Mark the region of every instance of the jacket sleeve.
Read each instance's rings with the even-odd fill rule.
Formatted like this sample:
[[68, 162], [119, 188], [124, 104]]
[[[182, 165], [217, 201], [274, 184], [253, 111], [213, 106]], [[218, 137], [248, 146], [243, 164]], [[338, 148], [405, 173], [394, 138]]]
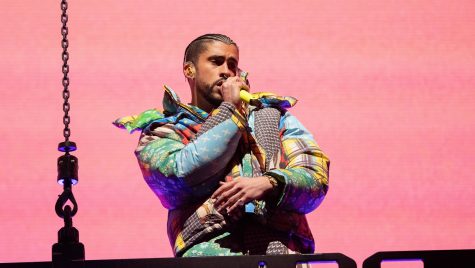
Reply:
[[293, 116], [286, 112], [281, 120], [282, 138], [282, 154], [286, 161], [277, 169], [270, 170], [265, 174], [274, 177], [278, 181], [280, 192], [277, 198], [276, 209], [282, 209], [292, 211], [299, 213], [308, 213], [316, 209], [323, 200], [328, 190], [329, 174], [329, 168], [330, 162], [326, 155], [323, 153], [307, 129]]
[[[218, 110], [206, 120], [214, 120], [214, 125], [210, 128], [185, 145], [182, 141], [182, 137], [174, 130], [174, 125], [168, 124], [155, 127], [151, 125], [148, 130], [142, 133], [138, 146], [135, 152], [144, 177], [146, 181], [167, 209], [174, 209], [191, 202], [196, 201], [196, 197], [208, 197], [217, 186], [227, 165], [236, 150], [244, 126], [238, 118], [233, 114], [226, 118]], [[216, 122], [217, 117], [222, 118]]]

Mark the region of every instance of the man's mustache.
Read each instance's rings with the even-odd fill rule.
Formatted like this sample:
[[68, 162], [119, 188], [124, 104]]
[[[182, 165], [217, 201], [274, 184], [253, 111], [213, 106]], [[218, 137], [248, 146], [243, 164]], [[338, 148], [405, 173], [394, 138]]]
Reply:
[[227, 80], [227, 77], [223, 77], [219, 79], [214, 82], [211, 86], [211, 88], [213, 88], [218, 85], [218, 84], [223, 82]]

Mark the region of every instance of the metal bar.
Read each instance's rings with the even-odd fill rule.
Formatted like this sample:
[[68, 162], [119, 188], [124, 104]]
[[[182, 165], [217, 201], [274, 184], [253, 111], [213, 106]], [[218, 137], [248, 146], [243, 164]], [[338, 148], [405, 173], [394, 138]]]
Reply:
[[[321, 254], [283, 255], [263, 255], [241, 256], [213, 257], [174, 258], [133, 259], [111, 260], [97, 260], [75, 261], [70, 262], [67, 267], [76, 268], [78, 267], [85, 268], [174, 268], [178, 267], [183, 268], [195, 268], [199, 267], [214, 268], [248, 268], [253, 267], [257, 268], [264, 263], [266, 268], [295, 268], [298, 263], [322, 263], [333, 262], [337, 264], [339, 268], [358, 268], [354, 260], [340, 253], [323, 253]], [[8, 263], [0, 264], [0, 268], [52, 268], [52, 262], [33, 262], [29, 263]]]
[[414, 251], [396, 251], [378, 252], [367, 258], [363, 263], [363, 268], [381, 268], [381, 263], [384, 261], [397, 261], [420, 260], [424, 263], [424, 268], [471, 268], [475, 267], [475, 249], [467, 249], [463, 250], [436, 250]]

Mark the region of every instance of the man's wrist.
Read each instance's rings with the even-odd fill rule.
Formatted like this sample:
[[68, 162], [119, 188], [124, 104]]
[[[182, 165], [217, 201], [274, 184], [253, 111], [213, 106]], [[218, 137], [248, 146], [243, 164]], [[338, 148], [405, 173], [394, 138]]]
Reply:
[[267, 192], [264, 199], [273, 207], [275, 206], [280, 195], [280, 188], [278, 182], [275, 178], [270, 175], [265, 174], [261, 176], [265, 177], [267, 179], [271, 186], [271, 187]]
[[269, 175], [265, 174], [263, 176], [267, 178], [271, 184], [272, 186], [272, 190], [276, 189], [278, 186], [278, 181], [273, 177]]

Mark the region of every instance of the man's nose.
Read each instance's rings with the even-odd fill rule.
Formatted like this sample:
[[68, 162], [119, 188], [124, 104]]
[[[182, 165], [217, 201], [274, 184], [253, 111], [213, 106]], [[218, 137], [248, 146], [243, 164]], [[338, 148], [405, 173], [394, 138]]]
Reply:
[[220, 77], [227, 79], [228, 77], [232, 77], [236, 75], [235, 73], [230, 70], [232, 69], [229, 69], [224, 63], [223, 66], [221, 68], [220, 73]]

